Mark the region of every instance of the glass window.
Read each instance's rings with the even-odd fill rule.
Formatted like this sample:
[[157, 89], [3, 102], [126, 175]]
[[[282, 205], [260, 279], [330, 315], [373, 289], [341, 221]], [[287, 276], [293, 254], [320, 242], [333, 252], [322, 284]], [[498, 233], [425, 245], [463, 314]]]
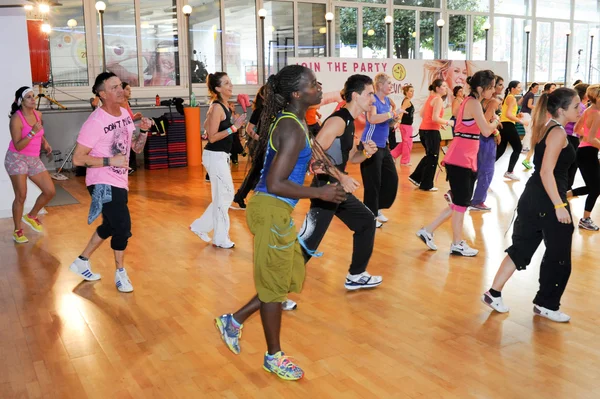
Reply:
[[325, 56], [325, 50], [327, 30], [325, 18], [326, 10], [326, 4], [298, 3], [298, 57], [316, 57]]
[[209, 73], [219, 72], [223, 70], [222, 63], [222, 52], [221, 42], [222, 36], [220, 10], [220, 0], [209, 1], [203, 0], [189, 0], [188, 4], [192, 5], [193, 11], [190, 17], [190, 34], [192, 51], [193, 67], [193, 74], [192, 79], [193, 83], [205, 83]]
[[383, 8], [363, 7], [363, 47], [362, 58], [386, 58], [387, 52], [386, 40], [387, 36], [385, 18], [387, 9]]
[[272, 1], [264, 2], [264, 6], [267, 11], [267, 16], [265, 19], [265, 57], [267, 69], [267, 76], [275, 74], [286, 65], [288, 56], [293, 58], [294, 52], [293, 8], [293, 2]]
[[489, 31], [488, 34], [488, 38], [486, 39], [486, 32], [483, 27], [488, 18], [484, 16], [473, 16], [473, 48], [471, 58], [473, 60], [485, 60], [486, 44], [487, 39], [489, 44]]
[[535, 72], [535, 80], [541, 82], [545, 82], [549, 81], [550, 77], [549, 71], [550, 63], [551, 35], [551, 22], [537, 22], [537, 38], [536, 43], [530, 43], [536, 47]]
[[600, 0], [576, 0], [575, 15], [575, 20], [592, 21], [596, 21], [600, 20]]
[[[117, 75], [122, 81], [127, 82], [132, 86], [139, 86], [138, 66], [136, 33], [135, 9], [133, 0], [114, 0], [107, 4], [104, 14], [105, 50], [106, 64], [106, 68]], [[98, 64], [100, 67], [102, 62], [101, 55], [101, 50], [99, 50]], [[98, 27], [98, 36], [100, 31]]]
[[145, 86], [167, 86], [180, 85], [179, 66], [177, 19], [176, 8], [171, 0], [145, 0], [140, 3], [140, 21], [142, 53], [142, 67]]
[[447, 0], [447, 5], [449, 10], [473, 11], [478, 11], [480, 12], [489, 11], [489, 0]]
[[571, 0], [538, 0], [536, 6], [537, 4], [537, 12], [536, 10], [537, 17], [549, 18], [554, 19], [570, 19]]
[[394, 36], [393, 45], [394, 53], [396, 58], [411, 59], [415, 58], [416, 19], [416, 12], [412, 10], [404, 10], [396, 9], [394, 12]]
[[600, 25], [595, 25], [590, 28], [593, 29], [595, 34], [595, 38], [593, 42], [592, 61], [592, 70], [590, 75], [589, 82], [600, 82], [600, 67], [599, 69], [600, 63], [600, 42], [599, 31]]
[[455, 60], [467, 60], [467, 16], [463, 15], [449, 15], [449, 26], [448, 59]]
[[574, 81], [578, 79], [587, 82], [588, 68], [589, 63], [588, 62], [589, 51], [588, 47], [589, 33], [589, 24], [575, 24], [573, 34], [571, 40], [572, 45], [571, 58], [571, 80]]
[[335, 57], [354, 58], [358, 57], [357, 43], [358, 41], [357, 31], [358, 22], [358, 9], [353, 7], [335, 7]]
[[[527, 45], [526, 44], [527, 36], [525, 32], [525, 27], [531, 24], [531, 21], [515, 17], [514, 22], [513, 54], [512, 67], [512, 76], [519, 80], [523, 81], [525, 78], [525, 65]], [[533, 81], [533, 71], [529, 67], [527, 80]], [[532, 48], [531, 35], [530, 33], [529, 52], [529, 60], [531, 60], [531, 54]], [[532, 65], [530, 61], [528, 65]]]
[[349, 1], [353, 1], [365, 3], [371, 3], [382, 4], [386, 4], [387, 0], [346, 0]]
[[[566, 22], [554, 22], [554, 41], [552, 47], [553, 51], [552, 64], [552, 73], [551, 80], [555, 82], [565, 82], [566, 69], [565, 71], [566, 63], [566, 32], [570, 29], [570, 24]], [[572, 48], [571, 49], [571, 53], [573, 53]]]
[[47, 21], [52, 27], [52, 31], [49, 37], [51, 64], [51, 71], [50, 80], [57, 86], [85, 86], [89, 85], [88, 74], [86, 42], [82, 0], [67, 0], [61, 1], [62, 7], [52, 7], [50, 14], [49, 12]]
[[[492, 57], [493, 61], [503, 61], [510, 62], [511, 50], [511, 46], [512, 18], [495, 17], [493, 27], [493, 43], [494, 47], [492, 53]], [[519, 74], [514, 76], [520, 76]]]
[[420, 59], [432, 59], [439, 58], [437, 55], [439, 51], [440, 29], [437, 27], [436, 22], [440, 17], [440, 13], [436, 12], [422, 11], [420, 14], [420, 41], [419, 43]]
[[[233, 84], [258, 84], [257, 51], [257, 34], [255, 0], [223, 0], [225, 11], [225, 21], [226, 31], [224, 37], [226, 50], [225, 59], [225, 68]], [[265, 26], [265, 30], [269, 27]]]
[[531, 16], [532, 12], [532, 0], [494, 0], [495, 13], [498, 14], [521, 15], [522, 16]]
[[405, 6], [417, 6], [426, 7], [437, 8], [441, 7], [441, 0], [394, 0], [394, 5]]

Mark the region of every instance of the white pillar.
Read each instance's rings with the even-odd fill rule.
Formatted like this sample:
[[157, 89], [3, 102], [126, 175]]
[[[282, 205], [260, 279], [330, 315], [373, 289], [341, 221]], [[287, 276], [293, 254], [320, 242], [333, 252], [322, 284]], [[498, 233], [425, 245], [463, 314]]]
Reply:
[[[31, 86], [32, 80], [25, 10], [21, 7], [15, 8], [0, 8], [0, 25], [4, 39], [0, 41], [0, 54], [10, 55], [10, 62], [0, 62], [0, 112], [0, 156], [2, 163], [0, 167], [0, 218], [12, 217], [12, 203], [14, 199], [14, 192], [8, 175], [3, 165], [6, 152], [11, 138], [9, 128], [9, 121], [6, 117], [14, 100], [14, 93], [20, 86]], [[40, 191], [34, 184], [28, 181], [28, 192], [24, 212], [28, 212], [33, 205]]]

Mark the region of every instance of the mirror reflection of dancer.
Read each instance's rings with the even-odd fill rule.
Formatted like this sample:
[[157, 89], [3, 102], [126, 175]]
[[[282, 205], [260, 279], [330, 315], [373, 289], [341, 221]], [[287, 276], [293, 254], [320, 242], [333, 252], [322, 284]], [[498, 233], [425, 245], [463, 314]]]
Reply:
[[[44, 136], [42, 114], [36, 110], [35, 94], [31, 88], [24, 86], [16, 91], [10, 114], [10, 127], [11, 139], [6, 155], [4, 164], [11, 181], [15, 195], [12, 207], [12, 212], [14, 225], [13, 240], [17, 243], [27, 243], [28, 239], [23, 232], [21, 221], [25, 223], [37, 232], [43, 232], [43, 226], [37, 216], [39, 212], [55, 195], [55, 187], [49, 174], [40, 158], [40, 153], [42, 149], [51, 157], [52, 149]], [[41, 190], [41, 192], [29, 214], [23, 214], [24, 206], [27, 194], [27, 177]]]
[[398, 187], [398, 176], [394, 161], [387, 146], [387, 142], [389, 134], [389, 124], [390, 120], [398, 121], [404, 112], [399, 109], [395, 111], [391, 106], [389, 95], [393, 89], [391, 79], [386, 73], [379, 73], [374, 77], [375, 89], [374, 103], [367, 114], [367, 124], [361, 138], [361, 142], [366, 143], [372, 140], [377, 145], [378, 151], [360, 165], [364, 189], [364, 203], [371, 211], [377, 219], [376, 226], [380, 227], [389, 220], [382, 214], [381, 209], [389, 209], [395, 201]]
[[209, 142], [203, 150], [202, 162], [210, 177], [212, 200], [202, 216], [194, 221], [188, 228], [206, 242], [210, 242], [209, 232], [214, 230], [213, 240], [213, 246], [220, 248], [229, 249], [235, 246], [229, 236], [230, 221], [228, 211], [234, 197], [234, 189], [229, 162], [233, 139], [233, 134], [241, 127], [245, 120], [246, 114], [240, 115], [235, 121], [231, 122], [231, 112], [227, 105], [233, 94], [233, 85], [226, 72], [217, 72], [208, 76], [207, 87], [212, 101], [206, 117], [205, 127]]
[[[501, 292], [504, 286], [516, 270], [525, 270], [543, 240], [546, 248], [540, 268], [540, 287], [534, 300], [533, 313], [557, 322], [567, 322], [571, 317], [560, 311], [560, 300], [565, 290], [571, 271], [571, 247], [574, 228], [567, 200], [568, 180], [568, 169], [575, 160], [575, 149], [568, 143], [563, 126], [567, 123], [576, 121], [579, 117], [579, 98], [573, 89], [561, 88], [550, 94], [542, 94], [534, 110], [533, 117], [532, 142], [535, 146], [534, 157], [535, 169], [518, 202], [518, 212], [513, 231], [512, 242], [489, 290], [483, 294], [481, 299], [484, 304], [501, 313], [509, 312], [509, 308], [503, 302]], [[548, 121], [547, 112], [551, 114], [552, 119]]]
[[[311, 141], [304, 117], [309, 106], [319, 104], [322, 96], [321, 87], [312, 71], [300, 65], [289, 65], [270, 77], [266, 86], [263, 112], [260, 119], [259, 146], [255, 151], [266, 151], [261, 178], [254, 195], [249, 201], [246, 213], [248, 226], [254, 237], [254, 280], [257, 293], [246, 305], [233, 314], [225, 314], [216, 318], [215, 322], [224, 342], [233, 353], [240, 354], [239, 340], [244, 321], [255, 312], [260, 310], [267, 346], [263, 364], [263, 369], [285, 380], [298, 380], [304, 376], [303, 370], [281, 350], [280, 339], [282, 304], [289, 292], [300, 292], [305, 278], [305, 264], [294, 223], [291, 214], [299, 198], [318, 198], [328, 202], [341, 203], [347, 195], [339, 184], [330, 184], [320, 187], [304, 187], [303, 183], [311, 158], [315, 158], [326, 171], [333, 167], [318, 144]], [[254, 163], [263, 161], [254, 157]]]
[[[497, 129], [493, 134], [487, 137], [480, 135], [479, 149], [477, 159], [477, 180], [475, 189], [471, 203], [470, 209], [477, 211], [490, 211], [492, 208], [486, 205], [487, 193], [493, 179], [495, 169], [496, 153], [497, 146], [500, 142], [500, 134]], [[502, 97], [504, 82], [502, 77], [496, 75], [495, 80], [495, 91], [493, 97], [482, 102], [486, 120], [492, 120], [493, 117], [500, 114], [500, 106], [502, 103]]]
[[423, 106], [420, 112], [422, 120], [419, 130], [419, 136], [426, 153], [410, 176], [409, 181], [422, 190], [427, 191], [438, 191], [438, 187], [434, 187], [434, 178], [437, 169], [441, 139], [440, 129], [444, 126], [453, 126], [453, 121], [443, 119], [444, 109], [443, 99], [448, 94], [448, 87], [445, 81], [440, 79], [435, 79], [429, 87], [430, 95]]
[[116, 266], [115, 283], [118, 290], [122, 292], [132, 292], [133, 287], [124, 266], [124, 256], [131, 233], [131, 219], [128, 207], [128, 156], [131, 148], [137, 153], [142, 152], [147, 138], [147, 131], [153, 125], [149, 119], [143, 117], [139, 133], [134, 133], [135, 129], [133, 119], [121, 105], [125, 99], [121, 80], [113, 72], [104, 72], [97, 76], [93, 89], [94, 94], [101, 98], [102, 106], [94, 111], [83, 125], [79, 134], [73, 156], [73, 165], [86, 166], [86, 185], [92, 197], [92, 204], [88, 221], [88, 225], [101, 213], [103, 222], [95, 231], [83, 252], [70, 266], [70, 270], [89, 282], [98, 280], [102, 277], [92, 271], [89, 259], [105, 240], [111, 237], [111, 247], [114, 252]]
[[304, 253], [306, 263], [316, 251], [335, 215], [354, 233], [352, 260], [345, 282], [345, 289], [352, 290], [377, 287], [382, 281], [381, 276], [372, 276], [366, 271], [369, 260], [372, 254], [375, 236], [375, 222], [373, 213], [351, 193], [358, 187], [358, 182], [345, 174], [347, 163], [361, 163], [375, 154], [378, 150], [377, 146], [372, 140], [364, 144], [364, 148], [361, 152], [354, 144], [354, 119], [362, 113], [367, 112], [373, 104], [373, 82], [370, 77], [363, 75], [353, 75], [344, 83], [343, 98], [346, 103], [344, 107], [330, 115], [323, 124], [316, 138], [320, 146], [325, 149], [335, 165], [342, 173], [339, 180], [326, 174], [317, 174], [313, 180], [311, 187], [320, 187], [332, 183], [340, 183], [348, 193], [344, 201], [339, 204], [311, 198], [311, 205], [299, 234], [299, 238], [306, 248]]
[[443, 162], [445, 167], [452, 194], [452, 203], [431, 223], [418, 231], [417, 236], [432, 250], [438, 250], [433, 240], [433, 232], [452, 216], [453, 239], [450, 249], [450, 254], [471, 257], [477, 255], [478, 250], [471, 248], [462, 237], [464, 218], [465, 212], [470, 204], [477, 174], [477, 159], [480, 135], [488, 137], [495, 132], [499, 124], [498, 116], [493, 115], [491, 121], [484, 114], [481, 101], [490, 99], [494, 92], [495, 75], [491, 70], [477, 71], [468, 81], [470, 88], [470, 94], [462, 103], [458, 111], [455, 130], [456, 134], [450, 145]]
[[510, 156], [508, 168], [504, 175], [504, 178], [519, 182], [520, 178], [514, 174], [514, 168], [517, 162], [522, 149], [522, 145], [515, 123], [528, 124], [523, 118], [521, 114], [517, 113], [518, 105], [515, 96], [522, 92], [522, 87], [520, 81], [511, 81], [505, 91], [505, 97], [502, 104], [500, 133], [501, 141], [497, 148], [496, 157], [496, 161], [501, 158], [506, 150], [508, 144], [510, 144], [513, 151]]
[[404, 112], [401, 118], [399, 126], [401, 133], [402, 142], [397, 145], [391, 152], [392, 157], [396, 159], [401, 156], [400, 163], [401, 166], [411, 166], [410, 158], [413, 145], [413, 125], [415, 108], [412, 102], [414, 95], [414, 89], [412, 85], [408, 84], [402, 87], [403, 94], [405, 96], [401, 104], [401, 108]]

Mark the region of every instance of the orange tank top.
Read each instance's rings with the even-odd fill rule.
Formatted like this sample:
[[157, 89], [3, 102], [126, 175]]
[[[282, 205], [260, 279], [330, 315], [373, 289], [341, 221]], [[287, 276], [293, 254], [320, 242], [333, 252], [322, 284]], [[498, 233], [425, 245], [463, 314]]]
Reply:
[[[431, 103], [436, 96], [431, 94], [426, 101], [424, 105], [423, 115], [420, 127], [421, 130], [438, 130], [441, 128], [440, 124], [433, 121], [433, 107]], [[443, 106], [438, 117], [442, 118], [444, 112]]]

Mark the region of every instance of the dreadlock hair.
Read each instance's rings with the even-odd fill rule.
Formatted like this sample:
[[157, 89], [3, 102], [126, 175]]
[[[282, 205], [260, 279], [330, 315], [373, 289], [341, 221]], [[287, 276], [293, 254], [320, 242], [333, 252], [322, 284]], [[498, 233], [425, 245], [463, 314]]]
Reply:
[[[301, 65], [288, 65], [282, 69], [275, 75], [270, 76], [264, 88], [264, 99], [263, 108], [258, 124], [259, 128], [258, 133], [259, 139], [254, 149], [252, 162], [254, 167], [261, 167], [264, 162], [269, 138], [269, 131], [278, 114], [284, 110], [287, 105], [291, 102], [293, 93], [299, 91], [302, 77], [311, 70]], [[326, 174], [335, 168], [327, 155], [323, 149], [314, 138], [310, 132], [308, 133], [312, 147], [312, 156], [314, 161]]]

